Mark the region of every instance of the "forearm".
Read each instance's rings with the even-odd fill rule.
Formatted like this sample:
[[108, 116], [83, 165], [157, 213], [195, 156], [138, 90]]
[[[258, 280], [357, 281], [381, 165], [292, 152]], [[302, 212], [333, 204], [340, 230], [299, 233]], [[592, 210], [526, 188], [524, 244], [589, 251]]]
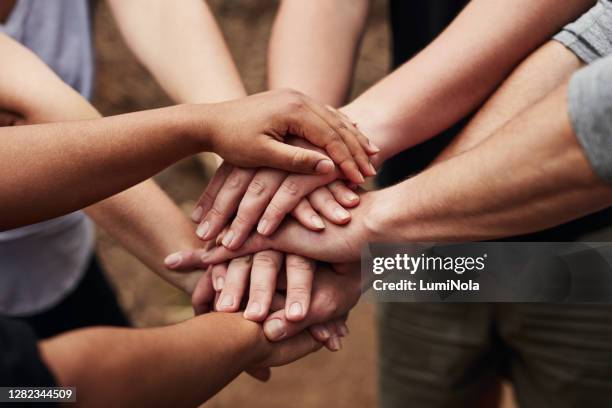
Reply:
[[150, 71], [169, 95], [178, 103], [191, 103], [218, 102], [245, 96], [246, 92], [221, 32], [206, 2], [199, 0], [182, 0], [177, 2], [162, 0], [108, 0], [121, 31], [129, 46], [140, 60]]
[[355, 61], [366, 22], [369, 5], [369, 0], [311, 0], [307, 1], [297, 0], [282, 0], [272, 31], [269, 48], [268, 75], [269, 87], [273, 89], [286, 87], [296, 89], [320, 101], [333, 106], [338, 106], [344, 103], [349, 91]]
[[[42, 342], [40, 347], [44, 359], [61, 385], [77, 387], [78, 392], [78, 403], [82, 406], [175, 406], [194, 407], [208, 399], [255, 361], [265, 339], [258, 324], [244, 320], [241, 315], [211, 313], [173, 326], [150, 329], [122, 329], [96, 328], [72, 332]], [[104, 357], [100, 358], [100, 350], [105, 350]]]
[[185, 248], [198, 248], [202, 246], [202, 242], [196, 238], [194, 226], [168, 196], [157, 186], [153, 180], [148, 180], [140, 184], [96, 204], [86, 209], [87, 214], [92, 217], [96, 224], [104, 229], [123, 246], [162, 278], [186, 292], [191, 293], [201, 273], [173, 272], [168, 270], [164, 264], [164, 258], [169, 254]]
[[207, 149], [199, 139], [195, 139], [186, 129], [196, 126], [201, 130], [206, 128], [205, 116], [201, 110], [196, 120], [189, 107], [182, 106], [99, 119], [6, 128], [0, 129], [3, 147], [0, 151], [0, 173], [4, 176], [0, 188], [1, 204], [0, 229], [7, 229], [61, 215], [89, 205], [119, 192], [148, 178], [179, 159]]
[[[371, 215], [373, 230], [394, 240], [435, 242], [483, 240], [512, 236], [537, 231], [563, 223], [609, 206], [612, 201], [612, 188], [601, 181], [595, 174], [578, 142], [570, 124], [566, 96], [566, 86], [562, 86], [531, 109], [520, 115], [494, 135], [475, 148], [432, 167], [417, 176], [391, 188], [381, 191]], [[397, 197], [411, 197], [410, 202], [397, 211]]]
[[593, 4], [593, 0], [573, 0], [565, 2], [562, 7], [554, 0], [533, 1], [525, 0], [514, 2], [511, 7], [501, 0], [476, 0], [471, 2], [444, 32], [422, 52], [366, 92], [344, 109], [358, 123], [361, 129], [383, 150], [382, 159], [392, 156], [433, 136], [447, 128], [478, 107], [506, 77], [515, 66], [537, 47], [549, 39], [566, 23], [576, 18]]

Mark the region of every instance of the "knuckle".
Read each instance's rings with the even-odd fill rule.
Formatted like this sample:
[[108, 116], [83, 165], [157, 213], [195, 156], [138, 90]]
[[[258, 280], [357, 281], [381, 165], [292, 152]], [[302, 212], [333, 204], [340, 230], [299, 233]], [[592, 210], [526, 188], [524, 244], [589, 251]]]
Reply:
[[215, 198], [210, 192], [206, 191], [205, 191], [200, 198], [199, 202], [200, 204], [203, 208], [212, 207], [212, 206], [214, 202]]
[[248, 188], [248, 192], [256, 196], [260, 196], [262, 194], [266, 191], [266, 183], [262, 180], [257, 179], [253, 179]]
[[245, 216], [243, 212], [238, 212], [234, 218], [234, 219], [232, 223], [232, 227], [237, 227], [240, 229], [245, 226], [251, 225], [251, 220], [249, 217]]
[[311, 292], [310, 288], [304, 285], [293, 285], [288, 288], [288, 292], [290, 292], [293, 299], [305, 299], [309, 297]]
[[276, 259], [276, 257], [270, 255], [264, 252], [265, 253], [259, 253], [254, 256], [254, 260], [253, 262], [259, 264], [257, 265], [272, 268], [276, 268], [278, 265], [278, 259]]
[[309, 271], [313, 269], [313, 262], [308, 259], [301, 257], [288, 256], [286, 262], [288, 270], [289, 269], [305, 271]]
[[271, 292], [270, 288], [265, 284], [262, 282], [256, 282], [251, 284], [250, 291], [250, 295], [252, 299], [256, 299], [260, 300], [266, 296]]
[[221, 209], [219, 207], [217, 203], [214, 203], [212, 207], [210, 208], [209, 213], [210, 217], [213, 218], [222, 218], [224, 215], [224, 211]]
[[313, 305], [312, 309], [317, 310], [319, 314], [323, 317], [328, 318], [335, 315], [338, 311], [339, 305], [334, 295], [331, 291], [325, 290], [320, 290], [316, 295], [313, 301]]
[[304, 167], [308, 165], [310, 161], [310, 156], [306, 151], [302, 150], [298, 150], [293, 156], [292, 161], [292, 165], [295, 167]]
[[231, 188], [236, 188], [240, 186], [242, 184], [243, 180], [243, 175], [238, 171], [233, 171], [227, 178], [226, 185]]
[[283, 191], [291, 196], [296, 196], [298, 195], [300, 191], [300, 187], [297, 182], [293, 181], [294, 180], [286, 179], [281, 186], [281, 187]]
[[271, 218], [276, 218], [283, 217], [286, 213], [278, 204], [273, 201], [271, 202], [270, 202], [266, 210], [266, 215]]

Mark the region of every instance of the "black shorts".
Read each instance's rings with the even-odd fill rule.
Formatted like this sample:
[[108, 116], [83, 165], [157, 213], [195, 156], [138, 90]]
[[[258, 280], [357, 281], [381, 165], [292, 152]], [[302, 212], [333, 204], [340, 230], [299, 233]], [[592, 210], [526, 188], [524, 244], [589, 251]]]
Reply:
[[97, 259], [94, 255], [89, 264], [86, 272], [78, 286], [61, 302], [50, 310], [32, 316], [19, 319], [32, 327], [38, 338], [46, 338], [67, 331], [80, 328], [94, 326], [130, 326], [129, 322], [118, 303], [115, 293]]

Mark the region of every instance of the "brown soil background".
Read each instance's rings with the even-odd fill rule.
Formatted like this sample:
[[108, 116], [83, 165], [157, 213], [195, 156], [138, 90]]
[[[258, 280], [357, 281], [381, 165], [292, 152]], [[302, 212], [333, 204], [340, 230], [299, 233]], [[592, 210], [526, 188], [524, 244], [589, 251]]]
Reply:
[[[274, 369], [272, 381], [264, 385], [245, 375], [241, 376], [204, 406], [211, 408], [238, 407], [305, 407], [333, 406], [339, 408], [376, 406], [377, 397], [375, 308], [369, 304], [360, 303], [352, 312], [349, 321], [351, 335], [344, 341], [344, 349], [338, 353], [320, 352], [289, 366]], [[97, 93], [94, 103], [103, 114], [108, 115], [170, 105], [171, 101], [131, 54], [121, 38], [106, 5], [102, 1], [96, 12], [97, 80]], [[189, 318], [192, 314], [187, 297], [164, 283], [104, 233], [99, 232], [99, 253], [117, 288], [121, 303], [136, 326], [142, 327], [167, 324]], [[236, 0], [210, 0], [208, 2], [218, 19], [249, 92], [265, 91], [266, 49], [271, 24], [278, 1]], [[389, 41], [386, 0], [374, 0], [355, 76], [353, 96], [357, 95], [388, 72], [389, 62]], [[157, 176], [156, 180], [187, 213], [205, 186], [209, 176], [197, 160], [188, 158]]]

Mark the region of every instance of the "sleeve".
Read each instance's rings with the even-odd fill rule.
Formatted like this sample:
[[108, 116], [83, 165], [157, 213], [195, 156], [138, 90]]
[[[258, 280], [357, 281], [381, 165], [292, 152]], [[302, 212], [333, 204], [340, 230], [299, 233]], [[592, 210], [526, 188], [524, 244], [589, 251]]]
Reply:
[[612, 0], [599, 0], [597, 4], [576, 21], [564, 27], [553, 39], [561, 43], [585, 63], [589, 64], [594, 61], [612, 54]]
[[612, 86], [612, 56], [602, 59], [575, 73], [570, 81], [568, 93], [568, 103], [570, 119], [578, 140], [594, 170], [605, 182], [612, 183]]
[[18, 321], [0, 317], [0, 386], [18, 386], [47, 387], [56, 386], [56, 382], [51, 373], [42, 360], [38, 349], [36, 336], [30, 327], [23, 323]]

